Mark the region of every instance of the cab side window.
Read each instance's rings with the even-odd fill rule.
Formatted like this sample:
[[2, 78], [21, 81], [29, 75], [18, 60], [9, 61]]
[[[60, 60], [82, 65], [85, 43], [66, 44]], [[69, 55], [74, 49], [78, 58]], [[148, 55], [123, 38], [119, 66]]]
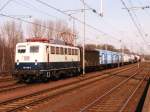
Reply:
[[51, 54], [55, 54], [55, 47], [53, 46], [51, 46]]
[[75, 55], [74, 50], [73, 48], [72, 51], [72, 55]]
[[75, 49], [75, 55], [78, 55], [78, 51], [79, 50]]
[[68, 51], [69, 55], [71, 55], [71, 48], [69, 48]]
[[60, 54], [63, 55], [64, 54], [64, 50], [62, 46], [60, 49]]
[[56, 47], [56, 54], [60, 54], [59, 51], [59, 47]]
[[65, 55], [69, 54], [68, 53], [68, 51], [66, 47], [65, 49]]

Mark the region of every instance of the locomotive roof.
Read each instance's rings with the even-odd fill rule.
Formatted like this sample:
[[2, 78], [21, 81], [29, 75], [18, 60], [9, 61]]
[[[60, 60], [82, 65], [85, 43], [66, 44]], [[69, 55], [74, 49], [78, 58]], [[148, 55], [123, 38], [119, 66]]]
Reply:
[[17, 43], [17, 46], [22, 45], [48, 45], [60, 47], [66, 47], [75, 48], [79, 48], [76, 46], [71, 46], [67, 45], [55, 44], [50, 43], [36, 42], [23, 42], [21, 43]]

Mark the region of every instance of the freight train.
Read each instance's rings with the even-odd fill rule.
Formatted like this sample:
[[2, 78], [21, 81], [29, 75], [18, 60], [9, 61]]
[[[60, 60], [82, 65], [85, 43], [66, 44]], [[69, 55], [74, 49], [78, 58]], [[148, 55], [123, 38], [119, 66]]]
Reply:
[[[61, 77], [68, 77], [80, 74], [82, 71], [83, 57], [82, 52], [83, 52], [82, 48], [78, 47], [65, 45], [51, 44], [47, 39], [41, 38], [32, 38], [27, 40], [27, 42], [19, 43], [16, 45], [15, 62], [15, 69], [13, 73], [13, 77], [19, 81], [28, 82], [30, 82], [34, 80], [40, 80], [46, 82], [50, 79], [56, 80], [60, 78]], [[86, 48], [85, 53], [85, 70], [86, 72], [104, 69], [105, 68], [116, 67], [125, 64], [133, 63], [139, 61], [140, 57], [136, 55], [123, 54], [123, 53], [109, 51], [107, 50], [93, 49], [95, 50], [87, 50]]]

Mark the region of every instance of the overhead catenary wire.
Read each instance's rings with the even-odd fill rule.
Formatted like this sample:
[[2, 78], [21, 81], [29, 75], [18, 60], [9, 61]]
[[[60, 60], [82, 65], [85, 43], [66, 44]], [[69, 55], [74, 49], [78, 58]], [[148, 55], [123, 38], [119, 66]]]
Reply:
[[40, 24], [29, 21], [19, 18], [18, 18], [8, 15], [0, 13], [0, 17], [1, 16], [13, 19], [21, 21], [27, 23], [39, 26], [44, 27], [44, 28], [53, 30], [59, 32], [57, 33], [62, 33], [62, 31], [57, 30], [59, 29], [53, 29], [55, 28], [45, 26]]
[[0, 8], [0, 12], [1, 11], [13, 0], [9, 0]]
[[[53, 17], [57, 19], [59, 19], [55, 16], [53, 16], [48, 13], [47, 13], [44, 11], [40, 10], [31, 4], [26, 1], [22, 0], [21, 3], [16, 0], [13, 0], [13, 2], [26, 8], [33, 10], [35, 10], [35, 11], [48, 16]], [[28, 23], [36, 25], [47, 28], [47, 29], [49, 28], [42, 25], [36, 23], [36, 24], [32, 22], [21, 19], [17, 18], [14, 18], [13, 16], [2, 14], [3, 16], [15, 19]], [[54, 30], [53, 28], [52, 30]], [[23, 5], [23, 3], [24, 3], [24, 4]], [[32, 7], [29, 7], [30, 6]], [[89, 9], [88, 8], [88, 10], [89, 10]], [[78, 37], [79, 37], [79, 36], [78, 35]]]
[[[102, 31], [102, 32], [101, 32], [101, 30], [98, 29], [94, 27], [91, 27], [92, 29], [95, 28], [94, 30], [98, 31], [98, 32], [102, 33], [102, 34], [110, 36], [116, 39], [116, 38], [110, 35], [109, 34]], [[26, 21], [27, 23], [32, 23], [28, 21], [28, 22]], [[7, 16], [7, 17], [10, 15], [7, 15], [5, 17]], [[18, 19], [18, 18], [14, 18], [14, 19]], [[45, 27], [45, 26], [42, 26], [42, 27]], [[25, 22], [25, 20], [23, 20]], [[3, 16], [4, 16], [4, 13]], [[10, 16], [11, 17], [11, 16]], [[34, 24], [34, 23], [33, 23]], [[37, 25], [37, 24], [36, 24]], [[41, 26], [41, 25], [40, 25]], [[90, 27], [90, 26], [89, 27]], [[54, 29], [53, 29], [54, 30]], [[118, 39], [117, 40], [118, 40]]]
[[[85, 2], [83, 0], [79, 0], [86, 6], [87, 6], [87, 8], [91, 9], [93, 12], [94, 13], [98, 15], [99, 17], [103, 15], [101, 15], [102, 13], [99, 14], [98, 11], [97, 11], [93, 8], [89, 6], [91, 5], [89, 5]], [[120, 43], [120, 40], [119, 41]]]
[[82, 1], [84, 0], [80, 0], [84, 5], [93, 11], [93, 13], [99, 14], [97, 13], [99, 12], [95, 11], [97, 10], [91, 7], [85, 2]]
[[[85, 7], [87, 7], [93, 11], [93, 13], [95, 13], [99, 18], [101, 16], [96, 9], [92, 8], [90, 5], [85, 2], [84, 2], [81, 0], [79, 0], [87, 6]], [[111, 25], [109, 24], [111, 23], [106, 22], [102, 17], [101, 19], [106, 23], [110, 25], [108, 26], [110, 26], [114, 29], [117, 29], [113, 27], [115, 26]]]
[[144, 36], [143, 35], [143, 34], [140, 29], [138, 25], [134, 19], [134, 18], [131, 12], [128, 8], [125, 2], [123, 1], [125, 0], [120, 0], [124, 7], [126, 8], [129, 15], [132, 21], [138, 32], [142, 38], [142, 40], [145, 41], [143, 42], [147, 44], [147, 43]]
[[[144, 10], [146, 14], [150, 17], [150, 12], [149, 14], [148, 10]], [[141, 6], [142, 5], [144, 4], [139, 0], [138, 1], [138, 2]]]
[[[138, 32], [142, 38], [142, 39], [144, 42], [144, 43], [148, 44], [147, 41], [146, 41], [144, 36], [141, 30], [142, 26], [139, 22], [137, 24], [136, 21], [134, 19], [134, 17], [133, 17], [131, 12], [130, 11], [127, 7], [124, 1], [122, 0], [120, 1], [124, 3], [122, 4], [125, 5], [125, 9], [127, 9], [130, 17]], [[91, 5], [88, 5], [85, 1], [84, 3], [89, 9], [94, 10], [93, 12], [99, 16], [101, 15], [93, 8], [89, 6]], [[135, 17], [137, 18], [137, 16], [133, 11]], [[145, 8], [144, 6], [144, 10], [146, 8], [150, 8], [146, 6]], [[83, 3], [83, 1], [81, 0], [80, 1]], [[139, 19], [137, 19], [137, 20], [138, 20]], [[144, 32], [144, 31], [143, 30], [143, 32]]]
[[[101, 16], [98, 12], [99, 11], [95, 11], [97, 10], [93, 8], [85, 2], [84, 2], [81, 0], [79, 0], [87, 6], [87, 8], [88, 8], [92, 10], [98, 17], [102, 17]], [[110, 25], [108, 26], [111, 26], [113, 30], [118, 28], [115, 27], [111, 24], [106, 21], [102, 18], [101, 19], [106, 23]], [[116, 30], [118, 31], [116, 33], [120, 34], [121, 31]], [[120, 43], [120, 38], [119, 41]]]
[[[38, 9], [39, 9], [32, 5], [32, 4], [29, 3], [26, 1], [22, 0], [20, 4], [17, 0], [13, 0], [14, 3], [18, 4], [18, 5], [20, 5], [26, 8], [28, 8], [33, 10], [34, 9], [36, 12], [40, 12], [41, 14], [44, 14], [44, 15], [50, 16], [50, 17], [54, 17], [55, 18], [58, 19], [56, 16], [53, 16], [48, 13], [47, 13], [44, 11]], [[111, 36], [113, 38], [117, 40], [119, 40], [115, 37], [108, 34], [104, 32], [99, 32], [102, 33], [103, 35], [106, 35], [110, 37]], [[24, 4], [22, 4], [23, 2]], [[29, 7], [30, 5], [31, 7]], [[63, 12], [65, 12], [64, 10]], [[25, 5], [25, 4], [27, 4]], [[89, 9], [88, 9], [89, 10]], [[70, 14], [69, 14], [70, 15]], [[95, 30], [95, 29], [94, 30]], [[96, 30], [97, 31], [97, 30]]]
[[[55, 10], [69, 17], [70, 17], [75, 20], [82, 24], [84, 24], [84, 22], [81, 20], [63, 11], [47, 3], [40, 0], [34, 0], [41, 4], [43, 4], [43, 5]], [[93, 26], [89, 24], [85, 23], [86, 24], [85, 25], [94, 30], [104, 35], [106, 35], [113, 38], [117, 40], [119, 40], [119, 39], [101, 30], [97, 28], [96, 28]]]
[[[27, 23], [39, 26], [46, 28], [46, 29], [51, 29], [58, 32], [58, 33], [62, 33], [61, 31], [58, 31], [58, 29], [51, 28], [43, 25], [39, 24], [19, 18], [10, 15], [4, 14], [3, 13], [0, 14], [1, 16], [7, 17], [7, 18], [15, 19], [15, 20], [18, 20]], [[14, 2], [20, 5], [19, 2], [17, 2], [14, 0], [13, 2]], [[27, 8], [30, 8], [24, 5], [21, 5], [22, 6]], [[47, 15], [48, 13], [43, 13], [44, 14]], [[79, 38], [81, 38], [81, 36], [78, 36]], [[28, 3], [23, 1], [25, 3], [27, 4]], [[31, 5], [31, 4], [28, 4], [28, 5]], [[48, 15], [48, 16], [51, 16], [51, 15]], [[34, 8], [36, 8], [35, 6]], [[41, 14], [42, 12], [40, 12]], [[54, 16], [54, 17], [56, 17]], [[39, 11], [39, 10], [38, 10]], [[41, 11], [41, 10], [40, 10]], [[52, 16], [53, 17], [53, 16]]]
[[[145, 14], [150, 17], [150, 12], [149, 14], [148, 10], [144, 10]], [[138, 2], [141, 6], [142, 5], [144, 4], [139, 0], [138, 1]], [[146, 33], [145, 35], [147, 35]]]
[[[63, 33], [61, 30], [55, 29], [51, 27], [49, 27], [36, 23], [26, 20], [19, 18], [17, 18], [13, 16], [8, 15], [0, 13], [0, 17], [1, 16], [9, 18], [23, 22], [28, 23], [34, 25], [40, 26], [46, 29], [50, 29], [59, 33]], [[83, 37], [79, 36], [77, 36], [81, 38]]]
[[[142, 26], [139, 20], [138, 19], [137, 15], [134, 10], [131, 10], [131, 11], [136, 19], [138, 26], [139, 24], [139, 29], [141, 29], [141, 30], [145, 35], [145, 32], [142, 28]], [[128, 0], [131, 6], [132, 8], [133, 6], [132, 0]]]
[[[98, 17], [102, 17], [101, 16], [98, 12], [99, 11], [97, 11], [85, 2], [84, 2], [81, 0], [79, 0], [87, 6], [87, 8], [88, 8], [92, 10], [95, 14], [97, 14]], [[108, 23], [106, 24], [109, 24], [113, 29], [117, 29], [116, 28]], [[116, 33], [118, 32], [119, 35], [120, 33], [118, 30]], [[147, 42], [145, 40], [144, 38], [144, 42]], [[107, 22], [103, 20], [105, 23]], [[140, 24], [139, 23], [139, 25], [140, 25]], [[120, 41], [120, 40], [119, 39], [119, 41]], [[124, 43], [124, 45], [125, 45], [125, 44]]]
[[[24, 0], [19, 1], [15, 0], [11, 1], [19, 5], [28, 9], [31, 9], [33, 11], [38, 12], [42, 14], [47, 15], [47, 16], [52, 17], [56, 19], [58, 19], [58, 17], [51, 15], [50, 14], [46, 12], [41, 10], [30, 3]], [[31, 6], [31, 7], [30, 8], [30, 6]]]

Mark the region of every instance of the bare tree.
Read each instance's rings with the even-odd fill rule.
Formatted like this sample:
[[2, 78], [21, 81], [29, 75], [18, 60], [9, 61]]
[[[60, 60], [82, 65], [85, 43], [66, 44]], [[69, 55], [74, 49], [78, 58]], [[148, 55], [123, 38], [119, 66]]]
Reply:
[[45, 35], [46, 29], [46, 23], [42, 21], [38, 20], [34, 20], [34, 23], [33, 21], [34, 24], [30, 24], [28, 30], [30, 36], [33, 37], [43, 37]]
[[16, 43], [22, 41], [23, 39], [23, 35], [21, 23], [17, 23], [14, 21], [8, 21], [4, 23], [1, 28], [1, 43], [3, 43], [2, 52], [3, 56], [2, 54], [2, 63], [1, 67], [3, 71], [6, 70], [11, 70], [13, 68], [14, 64], [14, 57], [15, 51], [14, 53], [15, 49]]
[[47, 27], [45, 35], [49, 40], [53, 40], [55, 36], [54, 33], [55, 35], [54, 26], [55, 28], [54, 24], [55, 25], [53, 21], [47, 21], [46, 24]]
[[66, 44], [70, 44], [73, 45], [74, 43], [75, 36], [76, 36], [71, 29], [72, 28], [69, 28], [67, 23], [66, 22], [61, 20], [55, 21], [48, 21], [46, 22], [38, 20], [36, 20], [35, 19], [34, 24], [30, 24], [29, 28], [28, 32], [29, 30], [29, 35], [32, 37], [45, 37], [49, 39], [50, 40], [58, 40], [54, 42], [61, 41], [62, 41], [66, 43]]
[[3, 57], [5, 57], [4, 52], [5, 43], [3, 38], [1, 37], [1, 33], [0, 36], [0, 52], [1, 50], [0, 57], [0, 72], [4, 71], [5, 62], [5, 58]]
[[62, 40], [67, 44], [73, 45], [74, 43], [75, 38], [77, 33], [76, 33], [74, 29], [74, 33], [71, 29], [72, 28], [69, 28], [66, 22], [62, 21], [57, 21], [56, 24], [56, 29], [59, 29], [59, 32], [57, 32], [57, 37], [56, 35], [57, 38], [55, 39], [61, 39]]
[[85, 47], [86, 50], [92, 50], [96, 49], [96, 45], [94, 44], [86, 44]]

